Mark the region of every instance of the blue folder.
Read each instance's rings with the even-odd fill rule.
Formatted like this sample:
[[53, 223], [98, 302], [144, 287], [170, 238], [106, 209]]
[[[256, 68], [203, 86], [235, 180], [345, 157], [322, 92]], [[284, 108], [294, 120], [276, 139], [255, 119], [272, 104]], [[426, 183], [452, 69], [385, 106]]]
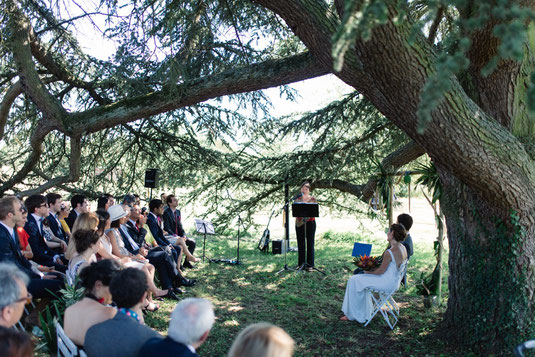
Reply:
[[370, 256], [372, 247], [372, 244], [361, 243], [355, 242], [354, 245], [352, 255], [353, 257], [357, 257], [367, 255], [365, 256]]

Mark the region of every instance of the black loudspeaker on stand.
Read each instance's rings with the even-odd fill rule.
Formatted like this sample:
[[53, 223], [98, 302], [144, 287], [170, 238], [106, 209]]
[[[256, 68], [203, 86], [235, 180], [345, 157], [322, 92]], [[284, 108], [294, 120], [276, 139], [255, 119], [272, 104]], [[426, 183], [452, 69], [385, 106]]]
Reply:
[[159, 170], [157, 169], [147, 169], [145, 173], [145, 182], [144, 186], [147, 188], [154, 188], [158, 187]]
[[145, 181], [144, 185], [146, 188], [150, 188], [150, 196], [149, 201], [152, 200], [152, 189], [158, 187], [159, 169], [147, 169], [145, 173]]

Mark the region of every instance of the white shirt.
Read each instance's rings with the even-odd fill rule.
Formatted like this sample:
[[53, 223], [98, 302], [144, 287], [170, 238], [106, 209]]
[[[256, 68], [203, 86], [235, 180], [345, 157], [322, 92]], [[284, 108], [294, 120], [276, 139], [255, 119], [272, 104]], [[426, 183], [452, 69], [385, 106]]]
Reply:
[[44, 217], [37, 215], [33, 213], [31, 215], [33, 216], [37, 223], [38, 229], [41, 235], [44, 233], [41, 230], [41, 223], [44, 218]]
[[134, 250], [138, 250], [139, 249], [139, 245], [133, 240], [129, 234], [125, 225], [121, 225], [120, 228], [122, 231], [127, 237], [131, 245], [134, 249]]
[[189, 350], [193, 353], [196, 353], [196, 351], [194, 347], [192, 345], [188, 344], [185, 346], [187, 346]]

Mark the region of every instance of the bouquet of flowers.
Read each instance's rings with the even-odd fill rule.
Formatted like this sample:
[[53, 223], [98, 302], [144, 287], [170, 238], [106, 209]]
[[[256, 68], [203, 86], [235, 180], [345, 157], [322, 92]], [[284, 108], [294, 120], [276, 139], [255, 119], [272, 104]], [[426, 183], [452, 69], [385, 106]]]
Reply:
[[354, 257], [353, 259], [353, 263], [358, 267], [364, 270], [372, 270], [380, 266], [381, 264], [382, 257], [378, 256], [372, 256], [362, 255], [364, 256]]

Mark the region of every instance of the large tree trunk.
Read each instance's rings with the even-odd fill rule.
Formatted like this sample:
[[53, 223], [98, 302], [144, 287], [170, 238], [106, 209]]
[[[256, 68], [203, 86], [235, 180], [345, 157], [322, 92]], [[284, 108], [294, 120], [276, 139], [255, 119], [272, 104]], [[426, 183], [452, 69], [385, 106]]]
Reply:
[[482, 349], [498, 351], [505, 346], [511, 347], [520, 342], [533, 338], [531, 334], [534, 314], [532, 301], [535, 287], [533, 276], [535, 264], [535, 247], [533, 218], [529, 214], [499, 208], [480, 197], [445, 170], [438, 168], [444, 189], [441, 206], [446, 217], [450, 250], [449, 255], [449, 294], [448, 305], [445, 320], [465, 343], [478, 343]]

